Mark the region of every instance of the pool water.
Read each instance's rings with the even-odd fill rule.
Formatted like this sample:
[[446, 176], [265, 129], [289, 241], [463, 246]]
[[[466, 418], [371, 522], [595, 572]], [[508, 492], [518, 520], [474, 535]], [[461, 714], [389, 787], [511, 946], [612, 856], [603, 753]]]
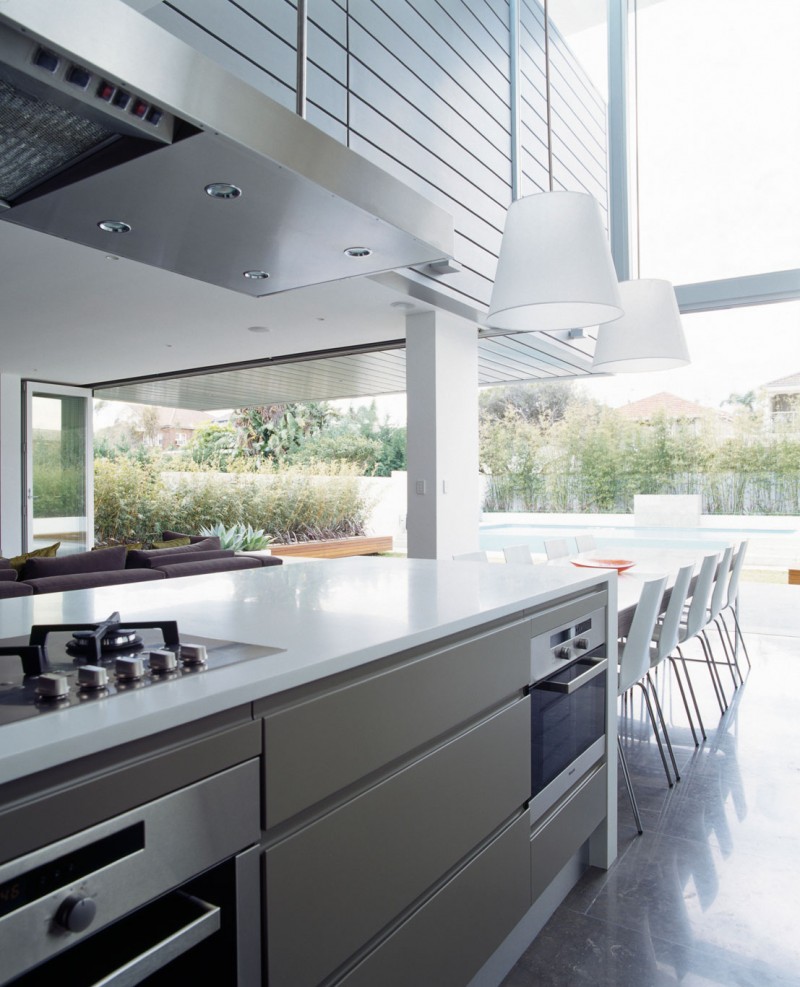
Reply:
[[773, 529], [721, 528], [716, 529], [653, 527], [599, 527], [595, 525], [553, 525], [507, 524], [497, 525], [482, 523], [480, 527], [480, 549], [488, 551], [501, 551], [504, 547], [516, 544], [527, 544], [532, 552], [544, 554], [544, 539], [565, 538], [570, 553], [576, 550], [574, 539], [576, 535], [592, 534], [597, 548], [695, 548], [699, 545], [714, 550], [722, 550], [730, 543], [754, 536], [765, 537], [796, 535], [793, 529]]

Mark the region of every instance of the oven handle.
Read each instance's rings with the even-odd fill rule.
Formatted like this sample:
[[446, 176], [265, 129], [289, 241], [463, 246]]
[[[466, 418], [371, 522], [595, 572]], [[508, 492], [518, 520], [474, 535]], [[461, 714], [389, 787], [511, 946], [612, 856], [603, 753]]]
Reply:
[[571, 694], [605, 671], [608, 664], [607, 658], [600, 659], [580, 659], [579, 664], [591, 663], [589, 669], [581, 675], [569, 682], [558, 681], [554, 678], [536, 684], [534, 688], [566, 694]]
[[182, 892], [177, 893], [197, 907], [200, 914], [183, 927], [96, 982], [94, 987], [134, 987], [170, 962], [219, 930], [221, 922], [221, 908], [200, 899]]

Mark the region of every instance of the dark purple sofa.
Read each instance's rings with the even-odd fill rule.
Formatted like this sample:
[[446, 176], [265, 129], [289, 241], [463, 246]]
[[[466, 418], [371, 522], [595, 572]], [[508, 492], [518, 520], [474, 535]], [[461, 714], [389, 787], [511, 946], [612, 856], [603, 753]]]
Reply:
[[242, 556], [220, 548], [219, 538], [193, 538], [191, 544], [147, 550], [128, 550], [122, 546], [56, 557], [29, 557], [23, 564], [19, 573], [5, 559], [0, 559], [0, 599], [5, 598], [122, 584], [262, 567], [282, 564], [278, 556]]

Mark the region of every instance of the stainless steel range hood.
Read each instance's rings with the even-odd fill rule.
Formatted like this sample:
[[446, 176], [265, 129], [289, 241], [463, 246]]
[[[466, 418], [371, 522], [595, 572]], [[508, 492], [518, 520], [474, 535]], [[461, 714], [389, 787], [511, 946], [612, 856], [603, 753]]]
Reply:
[[[0, 0], [0, 195], [5, 199], [0, 219], [253, 296], [435, 261], [453, 255], [453, 218], [390, 175], [232, 75], [117, 0], [74, 0], [60, 5], [48, 0]], [[205, 191], [212, 182], [233, 185], [241, 192], [217, 199]], [[43, 132], [35, 148], [25, 136]]]

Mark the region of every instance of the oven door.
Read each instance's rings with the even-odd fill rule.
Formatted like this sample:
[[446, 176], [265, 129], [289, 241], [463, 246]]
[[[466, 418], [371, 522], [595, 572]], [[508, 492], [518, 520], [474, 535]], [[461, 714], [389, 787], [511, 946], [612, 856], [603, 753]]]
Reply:
[[532, 785], [531, 816], [535, 819], [554, 804], [605, 752], [606, 704], [606, 681], [607, 659], [586, 655], [566, 666], [553, 675], [531, 686], [531, 729]]

